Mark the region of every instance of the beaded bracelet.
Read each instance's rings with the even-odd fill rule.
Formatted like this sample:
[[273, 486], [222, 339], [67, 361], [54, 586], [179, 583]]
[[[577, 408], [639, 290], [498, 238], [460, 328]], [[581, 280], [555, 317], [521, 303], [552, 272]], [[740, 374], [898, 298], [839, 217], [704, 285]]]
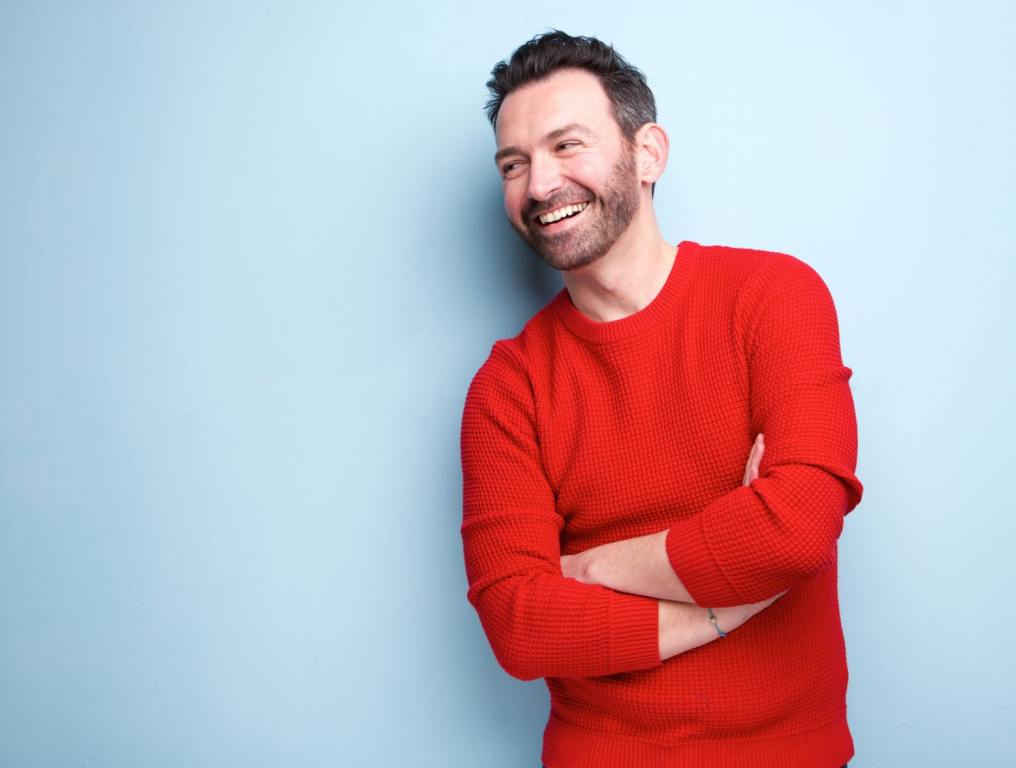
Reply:
[[723, 638], [727, 636], [727, 633], [722, 630], [718, 625], [717, 620], [712, 608], [707, 608], [710, 623], [718, 633], [719, 637]]

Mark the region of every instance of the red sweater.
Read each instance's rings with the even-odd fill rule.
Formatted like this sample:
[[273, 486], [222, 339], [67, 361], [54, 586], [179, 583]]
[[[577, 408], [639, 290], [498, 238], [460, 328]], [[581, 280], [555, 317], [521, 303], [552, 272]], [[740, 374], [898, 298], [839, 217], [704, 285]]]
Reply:
[[[463, 542], [469, 594], [499, 663], [520, 679], [546, 678], [552, 702], [541, 755], [547, 768], [840, 767], [854, 754], [845, 714], [847, 667], [837, 599], [837, 541], [845, 515], [861, 500], [862, 486], [856, 477], [856, 423], [847, 367], [842, 364], [834, 304], [825, 285], [814, 269], [786, 254], [683, 242], [664, 287], [648, 306], [627, 318], [599, 324], [578, 311], [565, 288], [512, 339], [497, 341], [469, 387], [462, 419]], [[699, 606], [721, 606], [753, 603], [788, 589], [787, 595], [725, 638], [661, 662], [658, 650], [658, 601], [562, 577], [559, 556], [666, 529], [670, 564]], [[741, 483], [748, 452], [757, 433], [766, 434], [759, 479], [744, 488]]]

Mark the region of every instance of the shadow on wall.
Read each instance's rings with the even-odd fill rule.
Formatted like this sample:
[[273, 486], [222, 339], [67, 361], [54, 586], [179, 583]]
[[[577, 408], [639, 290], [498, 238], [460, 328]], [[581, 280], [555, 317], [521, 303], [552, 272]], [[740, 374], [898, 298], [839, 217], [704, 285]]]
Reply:
[[[493, 323], [500, 337], [515, 335], [529, 318], [553, 298], [563, 285], [560, 273], [548, 266], [522, 242], [509, 223], [504, 211], [500, 183], [488, 174], [489, 165], [482, 165], [471, 175], [471, 183], [463, 186], [466, 193], [461, 210], [469, 210], [474, 214], [475, 228], [471, 230], [469, 240], [463, 244], [464, 250], [474, 261], [463, 270], [474, 281], [468, 288], [476, 297], [469, 303], [475, 312], [474, 321], [479, 320], [478, 329], [486, 329]], [[495, 336], [488, 340], [493, 343]]]
[[[552, 299], [563, 285], [560, 274], [548, 266], [520, 240], [505, 217], [500, 183], [490, 162], [493, 144], [481, 156], [473, 156], [471, 166], [460, 168], [460, 193], [452, 210], [467, 213], [468, 226], [459, 231], [454, 253], [457, 263], [448, 265], [448, 271], [462, 281], [458, 294], [456, 326], [462, 328], [460, 358], [462, 365], [461, 393], [463, 398], [471, 376], [486, 358], [495, 339], [515, 336], [531, 316]], [[532, 744], [533, 764], [538, 764], [540, 738], [549, 710], [549, 695], [543, 682], [524, 682], [511, 678], [497, 663], [478, 618], [466, 596], [467, 584], [462, 559], [459, 526], [461, 519], [460, 476], [458, 472], [458, 419], [460, 404], [456, 401], [453, 449], [447, 464], [454, 467], [454, 491], [449, 488], [444, 550], [449, 559], [442, 564], [443, 592], [448, 597], [432, 616], [439, 626], [452, 628], [442, 640], [441, 655], [452, 688], [473, 708], [482, 711], [484, 732], [471, 737], [487, 746], [489, 758], [517, 752], [520, 734]]]

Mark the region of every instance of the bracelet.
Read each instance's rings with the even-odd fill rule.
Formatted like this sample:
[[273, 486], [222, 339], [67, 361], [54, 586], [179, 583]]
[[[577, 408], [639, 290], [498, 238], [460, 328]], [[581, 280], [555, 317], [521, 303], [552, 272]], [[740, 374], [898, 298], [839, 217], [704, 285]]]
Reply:
[[718, 633], [719, 637], [723, 638], [727, 636], [727, 633], [722, 630], [718, 625], [717, 620], [712, 608], [707, 608], [710, 623]]

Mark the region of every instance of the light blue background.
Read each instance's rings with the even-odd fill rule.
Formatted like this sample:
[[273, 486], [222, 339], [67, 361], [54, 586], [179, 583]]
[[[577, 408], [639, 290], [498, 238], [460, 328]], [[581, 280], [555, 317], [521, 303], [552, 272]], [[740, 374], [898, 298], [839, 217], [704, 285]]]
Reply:
[[858, 413], [864, 502], [847, 520], [841, 548], [841, 591], [851, 673], [849, 712], [859, 752], [853, 766], [1010, 766], [1016, 751], [1013, 588], [1014, 289], [1016, 241], [1016, 14], [1011, 3], [569, 3], [397, 3], [66, 4], [4, 2], [0, 15], [0, 766], [512, 766], [536, 767], [548, 704], [544, 684], [514, 681], [496, 665], [466, 594], [459, 535], [458, 421], [467, 384], [496, 338], [512, 335], [561, 285], [518, 241], [503, 219], [490, 130], [482, 113], [488, 69], [526, 38], [551, 26], [610, 40], [648, 75], [673, 144], [669, 169], [657, 189], [656, 206], [667, 237], [787, 251], [814, 265], [834, 292]]

